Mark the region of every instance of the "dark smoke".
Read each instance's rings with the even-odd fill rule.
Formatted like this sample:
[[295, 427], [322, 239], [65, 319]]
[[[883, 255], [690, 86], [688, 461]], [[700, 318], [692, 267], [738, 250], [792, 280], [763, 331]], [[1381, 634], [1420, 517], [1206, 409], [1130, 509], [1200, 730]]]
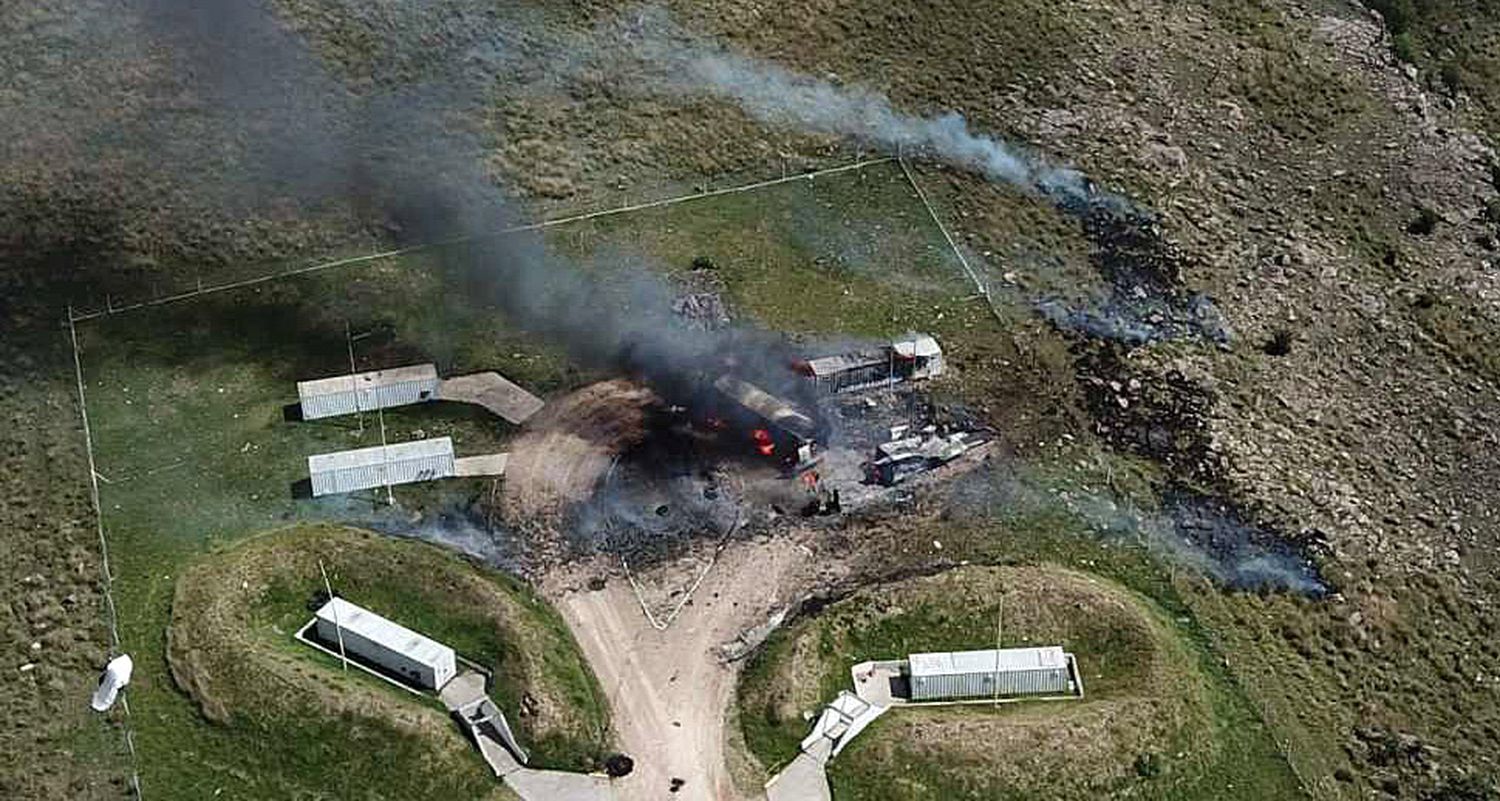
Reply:
[[673, 327], [672, 291], [649, 270], [595, 264], [587, 272], [549, 252], [537, 233], [494, 234], [519, 220], [504, 194], [478, 158], [489, 143], [460, 125], [460, 115], [486, 99], [481, 76], [466, 75], [461, 59], [449, 70], [433, 70], [422, 83], [396, 90], [355, 90], [333, 77], [299, 37], [289, 32], [262, 0], [148, 0], [144, 17], [157, 42], [168, 47], [215, 118], [233, 132], [251, 166], [237, 173], [252, 196], [292, 194], [303, 202], [340, 201], [360, 210], [369, 223], [391, 229], [400, 244], [447, 243], [435, 251], [455, 290], [496, 305], [514, 326], [565, 346], [574, 360], [586, 366], [624, 372], [646, 381], [669, 403], [703, 407], [718, 400], [706, 387], [728, 369], [772, 392], [806, 402], [806, 390], [789, 368], [793, 355], [775, 336], [743, 327], [685, 335]]

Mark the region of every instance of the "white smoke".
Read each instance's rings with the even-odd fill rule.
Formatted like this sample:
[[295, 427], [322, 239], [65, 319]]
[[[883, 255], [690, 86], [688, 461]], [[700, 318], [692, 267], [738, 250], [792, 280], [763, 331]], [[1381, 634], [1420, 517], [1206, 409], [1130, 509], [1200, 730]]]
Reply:
[[1097, 189], [1080, 171], [1055, 165], [1022, 147], [974, 130], [963, 115], [952, 111], [936, 116], [921, 116], [898, 110], [887, 95], [871, 88], [840, 85], [790, 70], [774, 63], [725, 50], [722, 46], [681, 30], [665, 12], [652, 9], [633, 16], [622, 36], [628, 40], [632, 56], [641, 60], [656, 78], [645, 86], [652, 91], [665, 86], [683, 93], [705, 95], [733, 102], [751, 116], [763, 122], [813, 132], [846, 136], [892, 153], [911, 150], [988, 178], [1041, 194], [1062, 205], [1130, 207], [1123, 198]]

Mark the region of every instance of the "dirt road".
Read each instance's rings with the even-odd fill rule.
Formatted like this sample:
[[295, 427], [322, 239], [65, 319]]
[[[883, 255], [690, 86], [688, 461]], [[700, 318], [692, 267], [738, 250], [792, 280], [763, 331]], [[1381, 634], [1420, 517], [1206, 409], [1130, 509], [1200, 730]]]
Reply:
[[[735, 543], [728, 546], [689, 603], [666, 630], [656, 630], [646, 618], [628, 581], [615, 577], [601, 590], [564, 589], [563, 576], [554, 577], [558, 591], [549, 593], [562, 612], [608, 696], [621, 750], [635, 758], [635, 771], [616, 785], [618, 797], [643, 800], [720, 801], [743, 798], [730, 779], [725, 757], [725, 719], [734, 688], [735, 670], [720, 659], [716, 648], [781, 610], [808, 576], [810, 560], [794, 538], [781, 538]], [[677, 792], [671, 790], [674, 780], [682, 780]]]

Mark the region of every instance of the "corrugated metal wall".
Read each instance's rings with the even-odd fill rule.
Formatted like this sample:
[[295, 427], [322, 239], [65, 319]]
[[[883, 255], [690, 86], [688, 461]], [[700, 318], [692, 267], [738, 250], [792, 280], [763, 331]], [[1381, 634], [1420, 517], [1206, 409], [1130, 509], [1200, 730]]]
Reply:
[[312, 473], [311, 479], [314, 496], [352, 492], [365, 489], [424, 481], [455, 476], [455, 457], [450, 453], [406, 458], [384, 462]]
[[995, 680], [998, 674], [999, 684], [998, 696], [1066, 693], [1068, 689], [1068, 672], [1066, 668], [1048, 668], [1033, 670], [1018, 670], [945, 675], [911, 678], [912, 700], [935, 700], [992, 696], [996, 694]]
[[438, 380], [434, 378], [366, 387], [356, 389], [352, 382], [349, 391], [301, 397], [301, 403], [303, 418], [309, 420], [424, 402], [437, 398]]
[[890, 370], [888, 364], [877, 364], [843, 371], [816, 379], [819, 391], [825, 394], [834, 394], [879, 385], [890, 380]]
[[[342, 642], [347, 653], [374, 664], [404, 680], [429, 689], [436, 689], [452, 677], [454, 666], [446, 661], [438, 665], [428, 665], [346, 628], [342, 630]], [[340, 633], [332, 621], [320, 618], [316, 622], [317, 635], [324, 645], [333, 645], [336, 651]]]

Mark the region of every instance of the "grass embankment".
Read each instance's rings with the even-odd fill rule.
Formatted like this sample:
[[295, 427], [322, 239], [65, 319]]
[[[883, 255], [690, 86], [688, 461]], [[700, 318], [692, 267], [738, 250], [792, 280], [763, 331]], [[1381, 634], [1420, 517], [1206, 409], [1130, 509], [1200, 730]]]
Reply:
[[337, 661], [293, 640], [292, 633], [309, 619], [308, 600], [321, 588], [320, 559], [337, 593], [443, 642], [495, 672], [492, 693], [539, 766], [579, 769], [596, 767], [607, 745], [608, 723], [597, 686], [561, 619], [544, 602], [515, 580], [476, 566], [432, 546], [337, 526], [297, 526], [260, 535], [209, 555], [193, 564], [177, 582], [167, 656], [173, 677], [199, 705], [205, 716], [230, 732], [280, 752], [293, 766], [339, 765], [311, 786], [346, 796], [374, 786], [390, 797], [414, 797], [430, 788], [471, 798], [489, 791], [494, 782], [434, 698], [421, 699], [359, 671], [341, 672]]
[[993, 643], [999, 616], [1004, 646], [1060, 644], [1077, 656], [1088, 696], [1081, 701], [895, 710], [879, 720], [830, 765], [831, 782], [840, 799], [1069, 798], [1114, 795], [1149, 798], [1211, 798], [1230, 792], [1249, 799], [1296, 796], [1296, 786], [1273, 750], [1241, 747], [1244, 734], [1227, 731], [1229, 721], [1218, 719], [1227, 688], [1205, 671], [1192, 645], [1159, 607], [1124, 587], [1086, 574], [1054, 567], [966, 567], [931, 576], [869, 587], [776, 634], [748, 666], [740, 685], [739, 714], [747, 745], [767, 765], [789, 760], [807, 729], [802, 715], [850, 684], [849, 667], [867, 658], [897, 658], [915, 651], [969, 649]]

